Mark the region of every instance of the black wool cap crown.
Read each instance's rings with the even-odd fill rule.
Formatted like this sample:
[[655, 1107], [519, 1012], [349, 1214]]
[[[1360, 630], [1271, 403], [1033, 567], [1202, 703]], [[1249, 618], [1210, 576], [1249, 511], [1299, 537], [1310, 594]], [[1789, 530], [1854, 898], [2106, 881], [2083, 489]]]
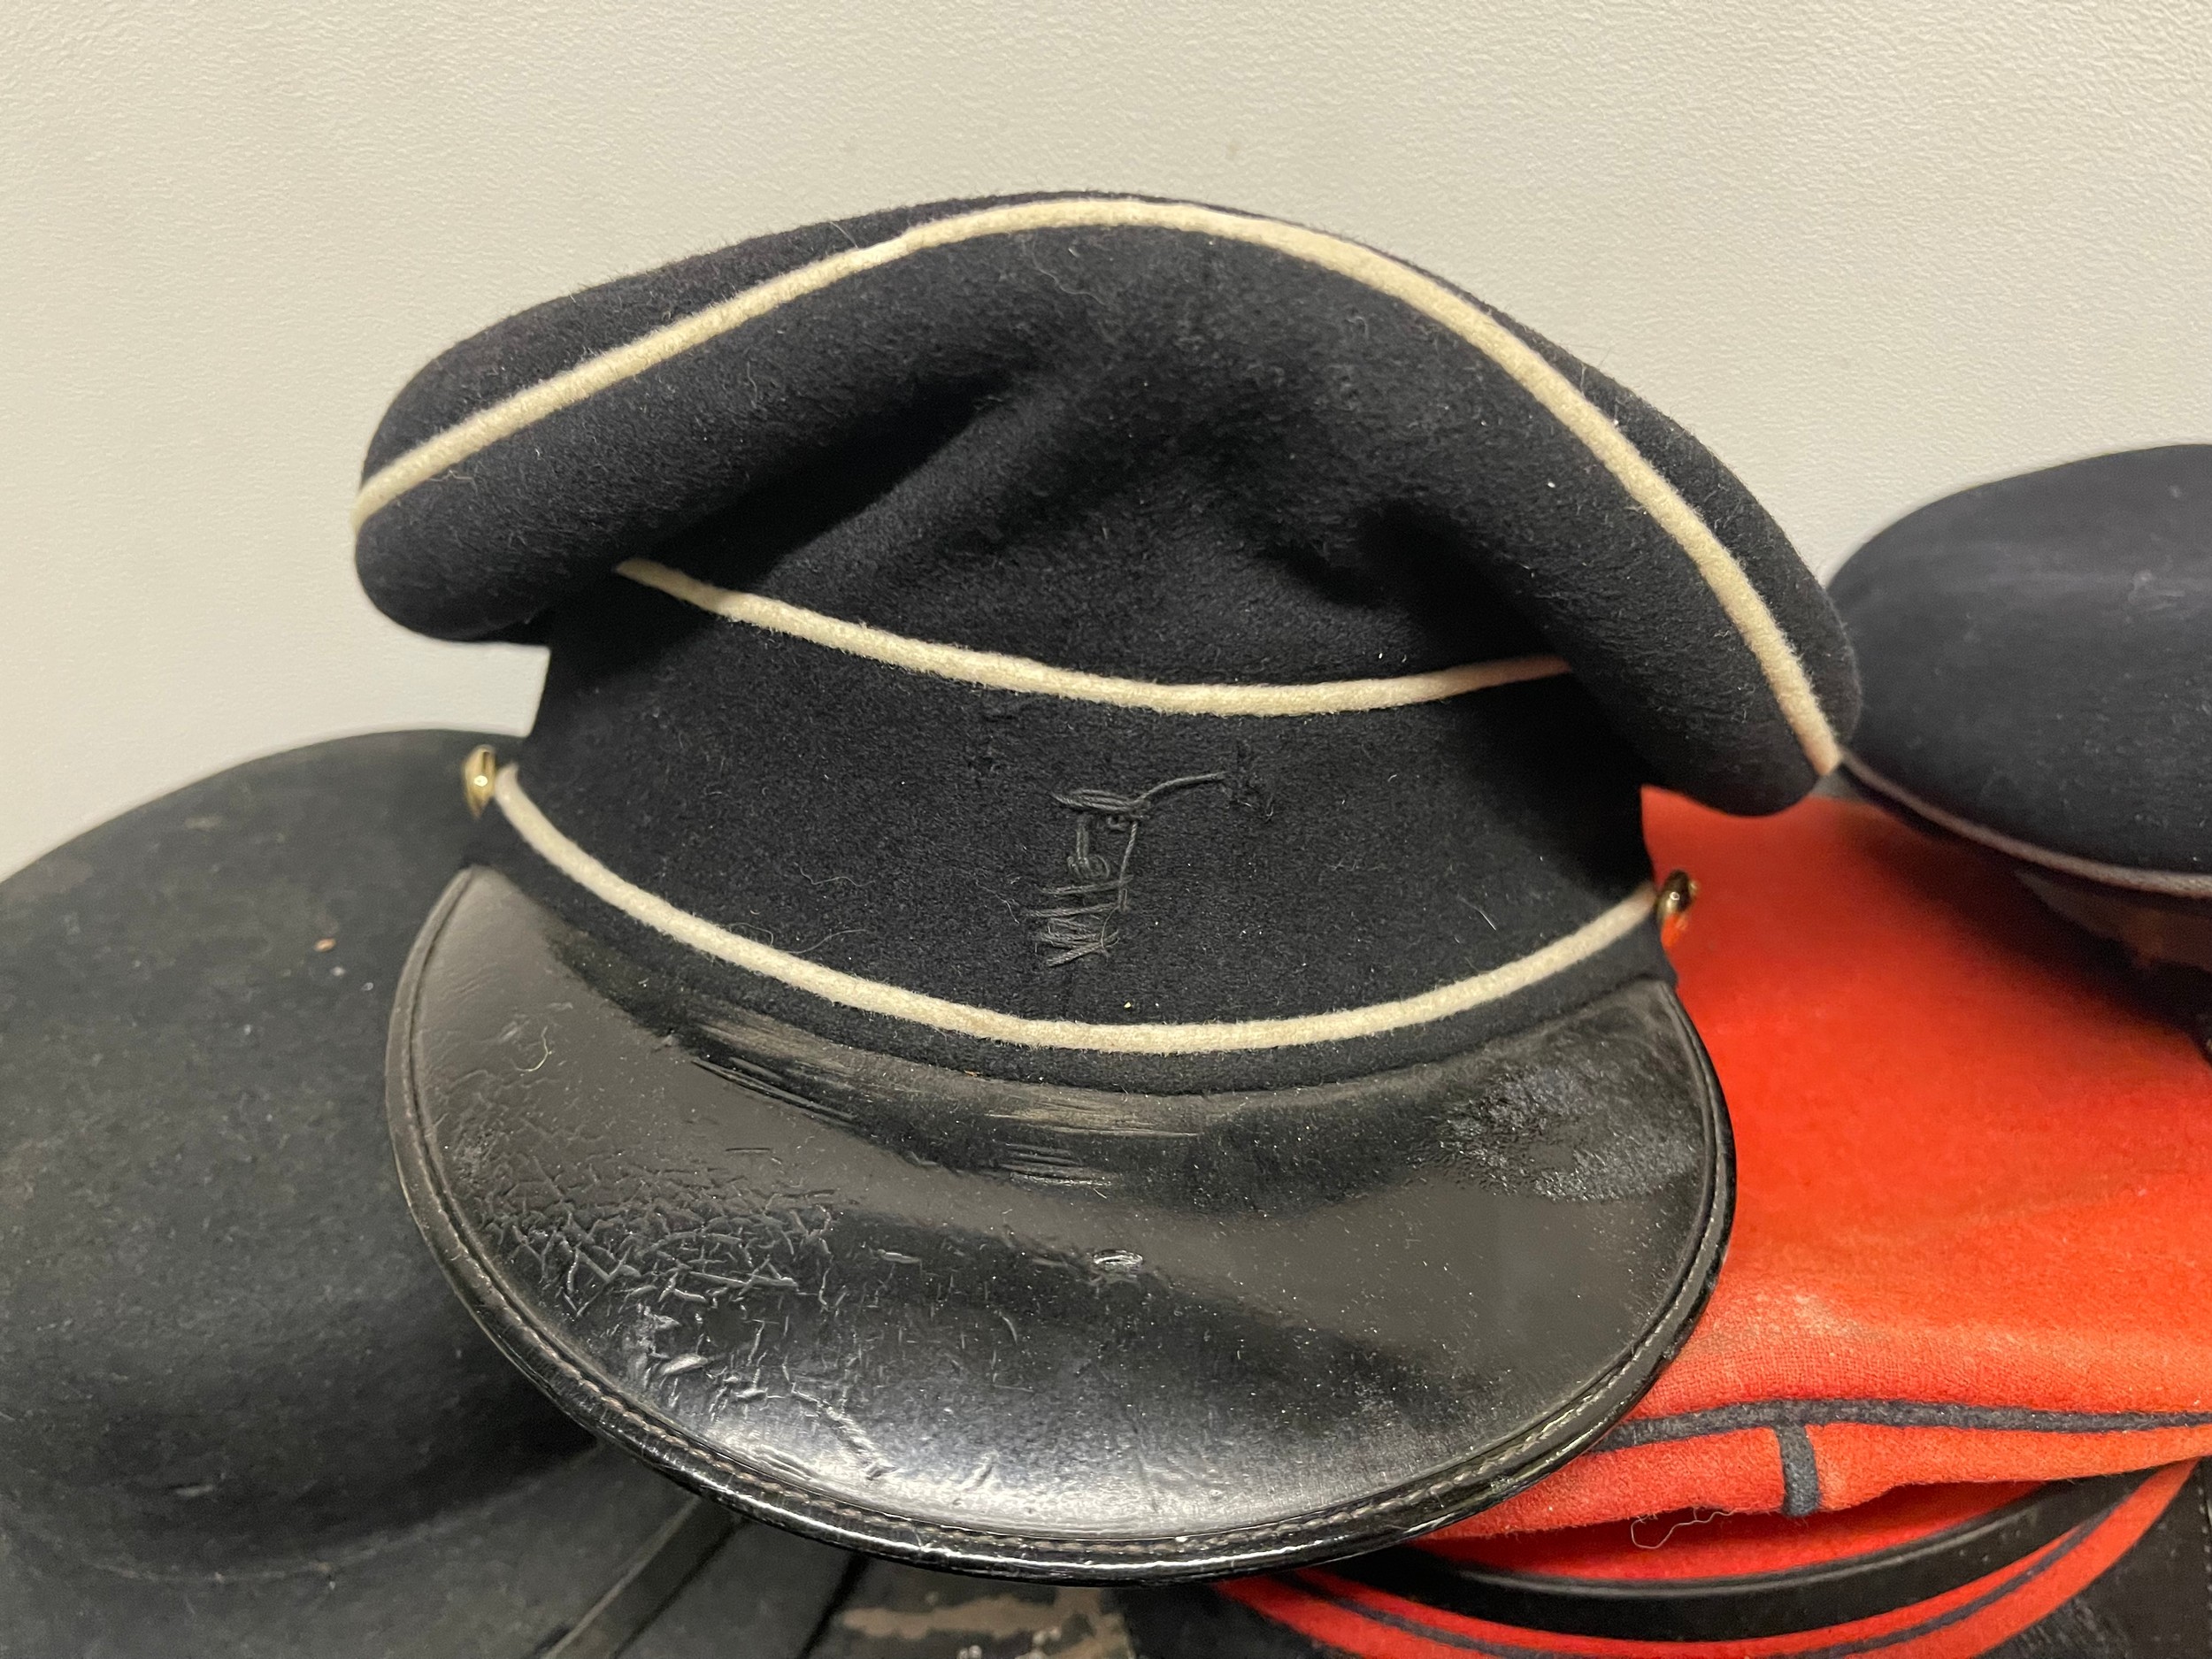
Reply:
[[2180, 445], [2093, 457], [1972, 488], [1916, 510], [1873, 537], [1837, 572], [1832, 588], [1863, 665], [1868, 702], [1848, 764], [1858, 780], [1921, 817], [2045, 872], [2153, 898], [2212, 901], [2212, 445]]
[[1209, 207], [1089, 195], [913, 207], [762, 238], [536, 307], [449, 349], [401, 393], [373, 441], [357, 515], [360, 577], [383, 611], [437, 637], [543, 640], [553, 662], [535, 729], [503, 784], [480, 856], [580, 926], [811, 1030], [911, 1057], [1045, 1080], [1240, 1087], [1349, 1074], [1455, 1050], [1664, 967], [1655, 943], [1636, 787], [1647, 775], [1738, 812], [1784, 807], [1833, 764], [1856, 708], [1852, 661], [1824, 596], [1767, 514], [1709, 451], [1632, 394], [1494, 311], [1402, 262], [1326, 234]]

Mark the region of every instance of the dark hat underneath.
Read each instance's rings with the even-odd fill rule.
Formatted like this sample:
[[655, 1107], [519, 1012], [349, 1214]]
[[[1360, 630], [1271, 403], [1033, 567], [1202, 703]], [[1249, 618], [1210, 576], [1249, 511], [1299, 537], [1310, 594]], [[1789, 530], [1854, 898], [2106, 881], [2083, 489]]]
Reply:
[[[386, 1023], [409, 938], [460, 853], [469, 820], [449, 783], [474, 737], [434, 731], [348, 740], [258, 761], [190, 786], [85, 834], [0, 883], [0, 1655], [7, 1659], [508, 1659], [602, 1652], [646, 1623], [719, 1544], [690, 1601], [750, 1578], [724, 1637], [750, 1655], [797, 1654], [844, 1570], [837, 1554], [769, 1532], [731, 1540], [726, 1517], [579, 1430], [525, 1383], [455, 1306], [405, 1214], [379, 1105]], [[724, 1643], [679, 1644], [680, 1603], [638, 1656], [732, 1652]]]
[[1738, 810], [1785, 805], [1832, 763], [1855, 695], [1848, 657], [1818, 588], [1742, 487], [1678, 427], [1544, 342], [1409, 266], [1319, 232], [1184, 204], [1069, 196], [919, 208], [767, 238], [538, 308], [452, 349], [402, 393], [373, 445], [357, 516], [363, 580], [388, 612], [431, 634], [549, 641], [548, 689], [519, 763], [499, 768], [472, 870], [426, 929], [394, 1033], [394, 1124], [419, 1216], [449, 1266], [520, 1363], [580, 1415], [718, 1494], [846, 1541], [979, 1567], [1119, 1575], [1201, 1571], [1358, 1547], [1443, 1519], [1533, 1476], [1625, 1407], [1694, 1312], [1725, 1229], [1725, 1126], [1708, 1068], [1667, 987], [1636, 791], [1651, 771]]
[[1849, 776], [1893, 809], [2010, 860], [2023, 882], [2061, 916], [2108, 941], [2150, 999], [2182, 1024], [2212, 1056], [2212, 445], [2185, 445], [2092, 457], [1970, 489], [1916, 511], [1875, 537], [1838, 572], [1833, 589], [1866, 670], [1867, 710], [1848, 758]]
[[1915, 511], [1874, 537], [1837, 572], [1832, 587], [1863, 670], [1866, 707], [1852, 744], [1851, 772], [1884, 796], [2026, 864], [2105, 887], [2152, 895], [2212, 900], [2212, 445], [2185, 445], [2096, 457], [1970, 488]]

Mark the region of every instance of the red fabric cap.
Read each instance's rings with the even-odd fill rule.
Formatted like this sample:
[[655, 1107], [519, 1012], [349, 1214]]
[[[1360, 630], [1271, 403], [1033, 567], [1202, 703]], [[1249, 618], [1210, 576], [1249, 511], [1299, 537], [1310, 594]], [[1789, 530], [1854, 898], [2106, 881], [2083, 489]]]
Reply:
[[1537, 1631], [1449, 1612], [1317, 1570], [1224, 1581], [1217, 1592], [1331, 1648], [1363, 1659], [1463, 1659], [1468, 1653], [1539, 1659], [1838, 1659], [1844, 1655], [1886, 1659], [1976, 1659], [2039, 1622], [2090, 1584], [2139, 1540], [2172, 1502], [2192, 1468], [2184, 1464], [2152, 1476], [2108, 1514], [1970, 1583], [1884, 1614], [1788, 1634], [1717, 1640], [1653, 1640], [1586, 1636]]
[[2144, 1010], [2090, 943], [2045, 910], [1995, 859], [1914, 831], [1870, 806], [1816, 798], [1769, 819], [1733, 819], [1655, 790], [1647, 796], [1647, 832], [1657, 868], [1689, 870], [1701, 891], [1673, 946], [1683, 999], [1713, 1056], [1736, 1128], [1740, 1190], [1733, 1240], [1710, 1309], [1677, 1362], [1600, 1450], [1437, 1540], [1592, 1525], [1692, 1508], [1799, 1513], [1856, 1506], [1901, 1486], [2040, 1480], [2149, 1467], [2212, 1453], [2212, 1071], [2183, 1033]]

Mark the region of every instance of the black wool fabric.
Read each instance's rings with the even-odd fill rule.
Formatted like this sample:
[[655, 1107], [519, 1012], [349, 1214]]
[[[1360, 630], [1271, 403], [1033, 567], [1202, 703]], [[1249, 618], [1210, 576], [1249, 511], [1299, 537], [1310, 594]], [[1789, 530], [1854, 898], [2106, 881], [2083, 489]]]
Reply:
[[2042, 850], [2134, 872], [2212, 876], [2212, 445], [2183, 445], [2091, 457], [1969, 489], [1913, 512], [1873, 538], [1836, 573], [1831, 591], [1850, 632], [1865, 680], [1865, 709], [1852, 749], [1876, 787], [1886, 781], [1964, 823]]
[[238, 1572], [348, 1551], [554, 1468], [589, 1443], [490, 1348], [449, 1293], [407, 1217], [384, 1127], [380, 1091], [386, 1023], [409, 941], [458, 859], [469, 823], [454, 781], [472, 737], [419, 732], [358, 739], [259, 761], [181, 790], [85, 834], [0, 883], [0, 1517], [111, 1565], [120, 1577]]
[[[625, 585], [557, 620], [548, 689], [519, 772], [532, 798], [561, 829], [643, 888], [742, 934], [864, 978], [1030, 1018], [1179, 1022], [1279, 1018], [1393, 1001], [1526, 956], [1624, 901], [1648, 877], [1632, 760], [1572, 680], [1554, 678], [1403, 709], [1310, 718], [1189, 718], [961, 687], [683, 613], [674, 600]], [[1244, 1087], [1340, 1076], [1450, 1055], [1486, 1036], [1559, 1012], [1633, 976], [1669, 974], [1652, 927], [1637, 928], [1591, 962], [1509, 1001], [1370, 1041], [1250, 1056], [1094, 1061], [884, 1024], [687, 950], [580, 895], [491, 811], [475, 851], [536, 896], [641, 959], [827, 1036], [995, 1075], [1123, 1087]], [[1085, 786], [1136, 794], [1162, 780], [1217, 774], [1161, 799], [1140, 827], [1110, 949], [1068, 963], [1039, 941], [1087, 816], [1097, 846], [1118, 860], [1125, 837], [1062, 800]]]
[[[554, 827], [621, 882], [707, 924], [856, 979], [1029, 1021], [1181, 1024], [1292, 1019], [1410, 999], [1518, 962], [1603, 920], [1647, 879], [1636, 790], [1651, 775], [1734, 810], [1774, 810], [1814, 784], [1856, 707], [1850, 655], [1819, 588], [1743, 486], [1680, 427], [1559, 349], [1406, 265], [1294, 227], [1175, 204], [1075, 196], [936, 204], [770, 236], [535, 308], [452, 349], [400, 394], [371, 446], [358, 518], [361, 579], [391, 617], [436, 636], [543, 639], [554, 666], [516, 779]], [[884, 1019], [688, 949], [631, 907], [592, 898], [495, 810], [478, 853], [576, 923], [814, 1031], [940, 1063], [1045, 1080], [1110, 1080], [1085, 1060]], [[1663, 964], [1648, 926], [1479, 1009], [1395, 1026], [1385, 1040], [1196, 1066], [1212, 1087], [1247, 1087], [1414, 1062], [1526, 1024]], [[1487, 688], [1284, 713], [1199, 713], [1123, 692], [1368, 685], [1480, 666], [1505, 669]], [[912, 644], [1117, 681], [1112, 695], [995, 682], [911, 655]], [[1099, 936], [1068, 889], [1126, 876], [1125, 902]]]
[[[365, 518], [357, 559], [370, 596], [397, 621], [442, 637], [478, 638], [522, 625], [649, 549], [707, 578], [912, 636], [1038, 657], [1064, 667], [1172, 680], [1311, 680], [1404, 672], [1549, 643], [1675, 787], [1736, 810], [1774, 810], [1815, 781], [1741, 639], [1679, 548], [1595, 457], [1492, 361], [1405, 304], [1361, 282], [1267, 249], [1187, 230], [1121, 225], [981, 236], [908, 255], [795, 298], [479, 450]], [[824, 257], [1003, 202], [950, 202], [771, 235], [533, 309], [451, 349], [402, 391], [370, 446], [364, 476], [560, 372]], [[1835, 730], [1848, 730], [1855, 695], [1847, 649], [1814, 580], [1751, 495], [1695, 439], [1613, 382], [1494, 312], [1485, 313], [1563, 372], [1723, 539], [1794, 649]]]

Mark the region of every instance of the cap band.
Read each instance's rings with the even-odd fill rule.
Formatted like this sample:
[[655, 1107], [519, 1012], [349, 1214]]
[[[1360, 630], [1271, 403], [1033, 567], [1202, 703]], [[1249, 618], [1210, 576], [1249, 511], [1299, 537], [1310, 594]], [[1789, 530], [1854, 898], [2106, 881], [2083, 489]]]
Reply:
[[1450, 1017], [1527, 989], [1601, 952], [1646, 922], [1655, 902], [1649, 881], [1564, 936], [1522, 957], [1408, 998], [1310, 1015], [1217, 1022], [1107, 1024], [1018, 1016], [941, 998], [849, 974], [738, 933], [677, 907], [612, 871], [561, 832], [524, 793], [516, 766], [499, 771], [492, 796], [521, 841], [547, 863], [605, 904], [687, 948], [839, 1004], [978, 1038], [1032, 1047], [1135, 1054], [1197, 1054], [1293, 1047], [1363, 1038]]

